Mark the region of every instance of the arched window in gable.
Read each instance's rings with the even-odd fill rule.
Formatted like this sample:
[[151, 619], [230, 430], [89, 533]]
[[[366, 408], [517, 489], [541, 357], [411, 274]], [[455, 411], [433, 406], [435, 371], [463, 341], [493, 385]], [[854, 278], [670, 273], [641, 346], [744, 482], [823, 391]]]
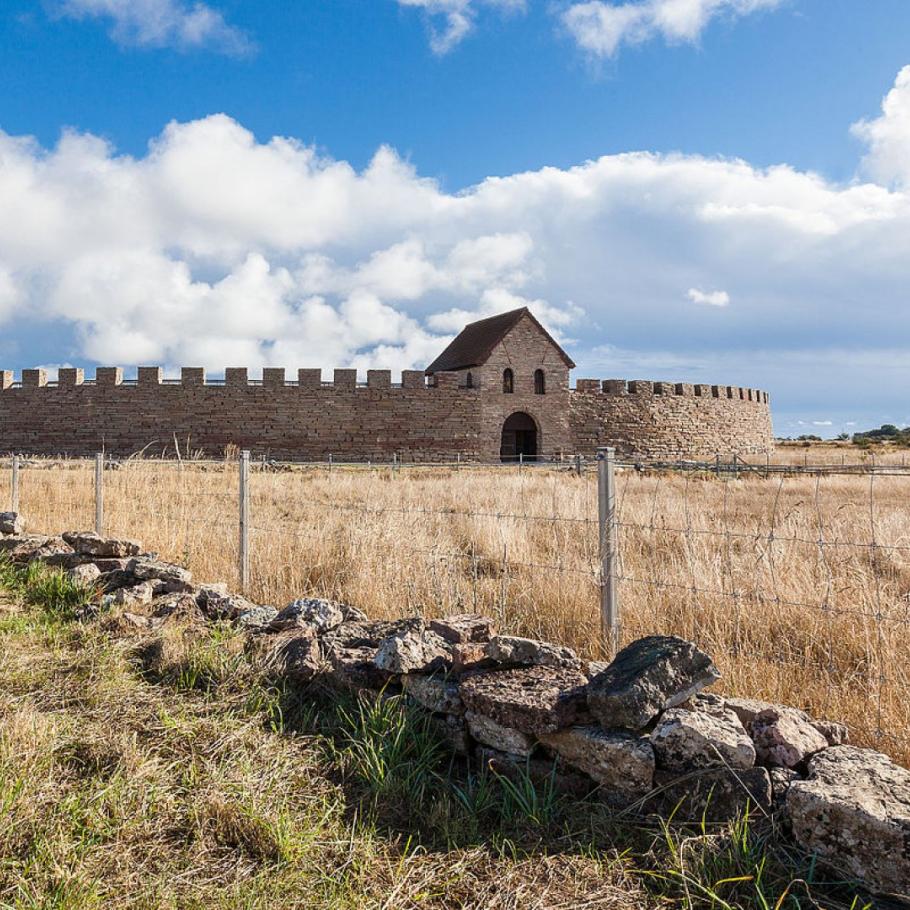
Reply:
[[513, 393], [514, 389], [513, 371], [510, 368], [506, 368], [503, 373], [503, 393]]
[[534, 375], [534, 388], [535, 394], [541, 395], [545, 394], [545, 375], [543, 369], [536, 369]]

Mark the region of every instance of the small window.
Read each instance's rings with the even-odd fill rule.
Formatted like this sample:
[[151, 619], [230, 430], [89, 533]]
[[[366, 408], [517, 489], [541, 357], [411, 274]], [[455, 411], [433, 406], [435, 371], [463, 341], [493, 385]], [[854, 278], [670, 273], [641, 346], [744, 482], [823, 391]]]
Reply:
[[503, 371], [503, 393], [514, 393], [513, 371], [508, 368]]
[[534, 386], [535, 394], [541, 395], [545, 394], [545, 375], [543, 369], [536, 369], [534, 375]]
[[473, 388], [473, 378], [472, 374], [469, 370], [466, 375], [466, 388]]

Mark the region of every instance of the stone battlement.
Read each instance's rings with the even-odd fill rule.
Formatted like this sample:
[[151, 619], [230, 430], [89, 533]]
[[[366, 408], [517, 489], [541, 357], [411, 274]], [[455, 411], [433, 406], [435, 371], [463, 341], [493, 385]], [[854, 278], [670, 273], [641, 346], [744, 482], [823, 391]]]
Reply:
[[662, 381], [607, 379], [578, 379], [574, 391], [586, 393], [601, 393], [608, 395], [675, 396], [694, 398], [738, 400], [770, 405], [770, 398], [767, 392], [758, 389], [734, 386], [666, 382]]
[[183, 367], [179, 378], [165, 378], [161, 367], [138, 367], [137, 379], [124, 379], [122, 367], [97, 367], [94, 379], [87, 379], [82, 369], [60, 368], [57, 381], [49, 380], [46, 369], [23, 369], [20, 380], [16, 381], [12, 370], [0, 370], [0, 390], [45, 388], [50, 389], [70, 389], [78, 387], [164, 387], [179, 386], [195, 388], [201, 386], [216, 388], [225, 387], [331, 389], [466, 389], [457, 372], [439, 372], [428, 378], [423, 370], [404, 370], [398, 383], [391, 382], [392, 370], [368, 370], [366, 382], [359, 380], [357, 369], [338, 368], [333, 371], [333, 381], [323, 381], [321, 368], [298, 369], [296, 379], [289, 379], [285, 368], [264, 368], [261, 379], [251, 379], [247, 368], [226, 368], [223, 379], [210, 379], [202, 367]]

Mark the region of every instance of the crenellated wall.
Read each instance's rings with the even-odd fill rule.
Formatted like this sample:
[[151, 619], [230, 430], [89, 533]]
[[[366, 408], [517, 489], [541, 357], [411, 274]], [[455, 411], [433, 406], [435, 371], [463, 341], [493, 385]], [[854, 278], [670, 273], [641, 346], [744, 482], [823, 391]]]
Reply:
[[742, 387], [642, 381], [580, 379], [570, 397], [570, 425], [574, 447], [581, 453], [591, 452], [599, 446], [615, 446], [621, 455], [653, 458], [765, 453], [772, 451], [774, 443], [768, 394], [760, 390]]
[[0, 451], [55, 455], [84, 455], [103, 450], [123, 456], [143, 451], [150, 455], [197, 452], [219, 455], [230, 445], [277, 457], [326, 457], [330, 454], [352, 460], [391, 459], [394, 453], [412, 460], [442, 460], [460, 453], [469, 458], [479, 451], [480, 422], [477, 390], [460, 387], [457, 374], [439, 373], [429, 385], [422, 371], [403, 371], [401, 384], [392, 385], [390, 370], [369, 371], [366, 385], [358, 384], [356, 370], [335, 369], [333, 383], [322, 382], [320, 369], [300, 370], [294, 382], [287, 382], [284, 369], [265, 369], [261, 381], [248, 380], [246, 368], [228, 368], [223, 381], [208, 382], [202, 368], [183, 368], [180, 380], [164, 380], [158, 367], [142, 367], [136, 380], [124, 382], [120, 368], [97, 368], [95, 381], [85, 381], [82, 370], [60, 369], [58, 383], [49, 384], [44, 370], [23, 370], [22, 383], [14, 383], [10, 371], [0, 372]]
[[[428, 381], [422, 371], [403, 371], [401, 384], [392, 385], [390, 370], [369, 370], [366, 384], [358, 383], [355, 369], [335, 369], [333, 382], [322, 382], [320, 369], [298, 370], [296, 379], [288, 382], [284, 369], [265, 369], [261, 380], [249, 380], [246, 368], [227, 368], [224, 380], [209, 381], [201, 368], [183, 368], [180, 380], [165, 380], [159, 367], [139, 367], [137, 380], [124, 381], [121, 368], [97, 368], [95, 380], [86, 380], [81, 369], [60, 369], [58, 382], [49, 383], [44, 370], [24, 370], [19, 384], [10, 371], [0, 371], [0, 451], [52, 455], [86, 455], [103, 450], [118, 455], [202, 452], [220, 456], [230, 445], [278, 458], [325, 458], [331, 454], [346, 460], [391, 460], [394, 454], [405, 460], [498, 459], [502, 424], [514, 412], [528, 413], [538, 426], [540, 455], [547, 460], [581, 453], [589, 456], [601, 445], [614, 445], [622, 455], [658, 458], [771, 451], [773, 443], [768, 393], [737, 387], [615, 380], [579, 380], [571, 390], [566, 367], [533, 348], [532, 340], [516, 336], [509, 350], [495, 350], [488, 365], [474, 371], [474, 387], [467, 387], [465, 373], [437, 373]], [[546, 395], [536, 394], [529, 365], [547, 367]], [[503, 367], [515, 364], [514, 392], [505, 395], [500, 378]]]

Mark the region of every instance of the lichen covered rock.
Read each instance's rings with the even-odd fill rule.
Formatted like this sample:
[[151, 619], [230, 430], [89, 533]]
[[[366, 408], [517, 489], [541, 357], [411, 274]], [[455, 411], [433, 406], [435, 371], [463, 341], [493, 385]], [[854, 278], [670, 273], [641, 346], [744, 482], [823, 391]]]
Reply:
[[607, 669], [594, 677], [589, 684], [588, 701], [591, 712], [606, 729], [621, 727], [636, 730], [644, 728], [663, 711], [681, 704], [718, 679], [720, 675], [710, 658], [693, 643], [676, 637], [664, 636], [651, 636], [634, 642], [619, 652]]

